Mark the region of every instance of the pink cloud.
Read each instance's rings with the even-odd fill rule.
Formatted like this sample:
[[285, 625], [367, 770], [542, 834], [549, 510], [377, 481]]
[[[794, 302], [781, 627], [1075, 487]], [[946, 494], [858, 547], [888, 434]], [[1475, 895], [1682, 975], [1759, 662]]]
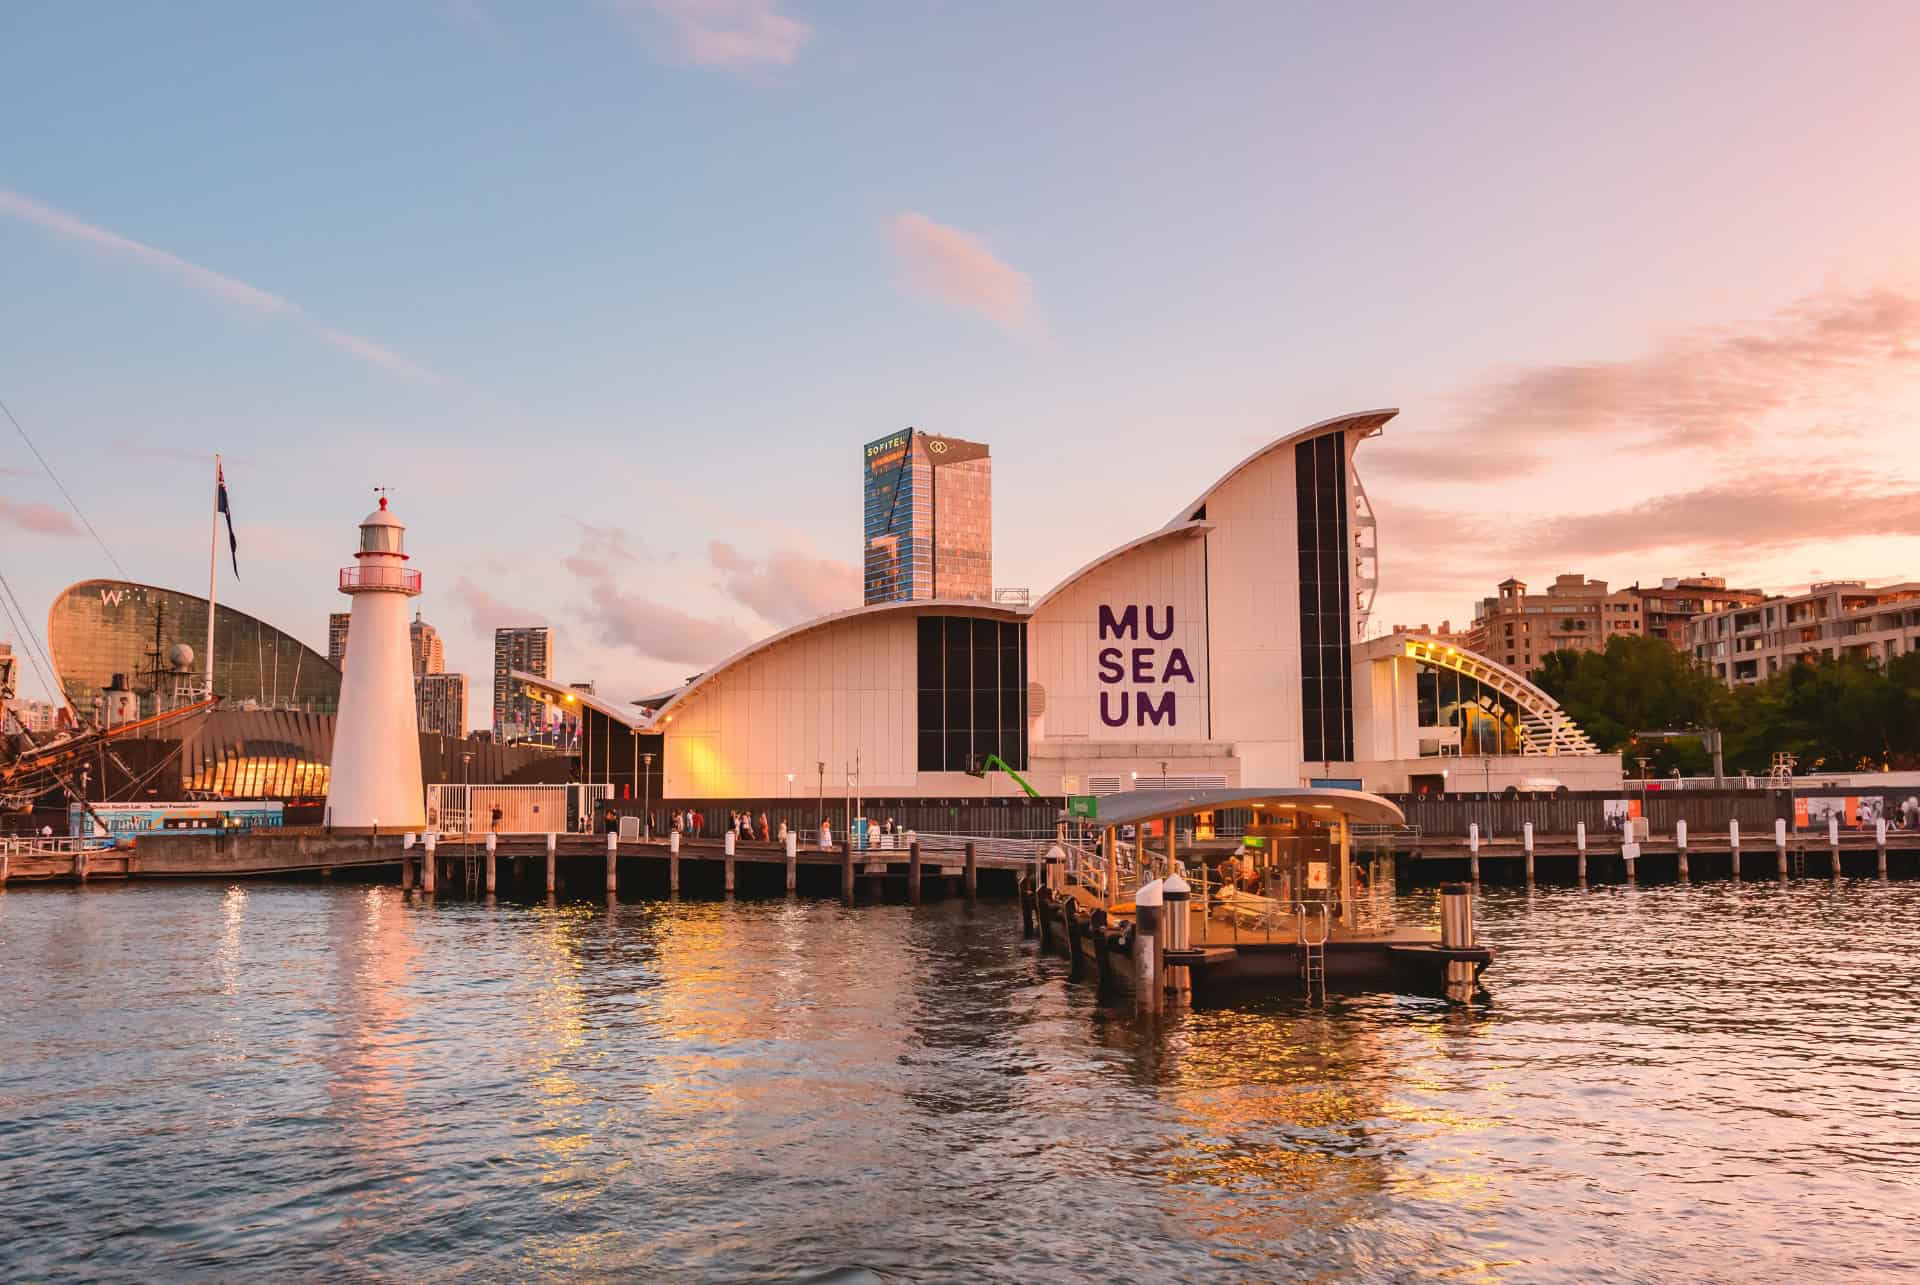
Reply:
[[695, 65], [736, 69], [764, 64], [791, 65], [813, 33], [809, 23], [780, 12], [778, 0], [611, 0], [613, 10], [631, 22], [643, 17], [665, 21], [672, 33], [680, 55]]
[[37, 502], [19, 502], [0, 497], [0, 523], [24, 532], [67, 537], [81, 534], [78, 524], [66, 513], [49, 505]]
[[[1381, 475], [1431, 481], [1468, 481], [1496, 476], [1540, 472], [1570, 443], [1604, 440], [1616, 448], [1733, 451], [1751, 439], [1760, 421], [1773, 414], [1798, 412], [1821, 421], [1823, 438], [1834, 435], [1830, 423], [1885, 377], [1920, 373], [1920, 297], [1884, 288], [1808, 295], [1762, 319], [1701, 328], [1668, 338], [1644, 354], [1624, 359], [1514, 367], [1496, 373], [1455, 398], [1455, 427], [1437, 433], [1409, 434], [1368, 459], [1366, 468]], [[1857, 432], [1857, 423], [1837, 431]]]
[[861, 604], [861, 575], [857, 566], [834, 560], [817, 558], [782, 550], [757, 560], [746, 556], [726, 542], [714, 541], [709, 544], [709, 559], [722, 576], [721, 589], [770, 623], [782, 627]]
[[1009, 333], [1026, 334], [1037, 330], [1031, 278], [995, 256], [982, 240], [966, 231], [936, 222], [922, 213], [906, 212], [895, 216], [890, 225], [893, 248], [910, 288], [956, 308], [981, 314]]

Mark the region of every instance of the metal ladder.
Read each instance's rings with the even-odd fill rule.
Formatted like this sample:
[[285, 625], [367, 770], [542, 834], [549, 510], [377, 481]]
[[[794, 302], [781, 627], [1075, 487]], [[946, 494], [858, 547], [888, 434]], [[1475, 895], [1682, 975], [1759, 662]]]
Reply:
[[1324, 999], [1326, 974], [1325, 949], [1330, 933], [1330, 918], [1325, 904], [1319, 905], [1319, 932], [1317, 937], [1310, 934], [1306, 903], [1296, 903], [1297, 942], [1300, 950], [1300, 964], [1302, 981], [1309, 999]]

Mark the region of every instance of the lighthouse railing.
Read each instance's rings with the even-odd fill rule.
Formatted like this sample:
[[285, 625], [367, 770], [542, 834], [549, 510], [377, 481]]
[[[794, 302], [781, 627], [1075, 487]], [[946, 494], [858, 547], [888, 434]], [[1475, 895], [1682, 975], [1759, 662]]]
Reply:
[[344, 591], [364, 589], [392, 589], [418, 594], [421, 590], [422, 578], [418, 571], [403, 568], [380, 565], [358, 565], [340, 569], [339, 588]]

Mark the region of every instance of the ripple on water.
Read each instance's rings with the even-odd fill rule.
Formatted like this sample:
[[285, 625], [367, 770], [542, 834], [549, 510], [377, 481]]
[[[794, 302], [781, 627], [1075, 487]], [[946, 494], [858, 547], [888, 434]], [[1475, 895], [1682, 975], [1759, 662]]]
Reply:
[[0, 1178], [11, 1220], [0, 1254], [5, 1277], [682, 1275], [724, 1279], [1056, 1278], [1345, 1280], [1746, 1279], [1787, 1275], [1885, 1277], [1919, 1271], [1920, 993], [1909, 943], [1920, 887], [1813, 881], [1489, 893], [1482, 930], [1503, 949], [1486, 1004], [1470, 1009], [1390, 994], [1337, 997], [1320, 1010], [1277, 999], [1207, 1007], [1144, 1026], [1034, 954], [1006, 905], [845, 908], [827, 901], [423, 905], [387, 888], [194, 885], [0, 895], [0, 963], [12, 983], [0, 1076]]

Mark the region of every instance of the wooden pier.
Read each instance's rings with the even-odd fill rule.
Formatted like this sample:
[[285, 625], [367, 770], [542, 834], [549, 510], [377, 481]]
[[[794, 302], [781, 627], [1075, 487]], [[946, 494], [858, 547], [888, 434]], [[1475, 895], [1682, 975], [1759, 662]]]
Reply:
[[1742, 835], [1736, 847], [1729, 833], [1649, 836], [1633, 842], [1611, 832], [1582, 841], [1576, 836], [1558, 835], [1480, 840], [1433, 836], [1408, 840], [1403, 878], [1422, 885], [1457, 879], [1508, 884], [1663, 881], [1699, 878], [1912, 877], [1920, 873], [1920, 832], [1890, 830], [1883, 841], [1874, 831], [1842, 831], [1835, 838], [1823, 831], [1803, 830], [1778, 842], [1772, 832]]
[[523, 893], [589, 886], [614, 893], [627, 886], [678, 893], [686, 876], [704, 890], [732, 894], [742, 882], [762, 891], [810, 892], [881, 898], [897, 887], [912, 902], [930, 893], [976, 896], [984, 880], [990, 892], [1011, 894], [1020, 873], [1031, 869], [1044, 844], [984, 840], [861, 850], [712, 839], [652, 840], [590, 835], [463, 835], [412, 836], [267, 830], [233, 834], [158, 833], [110, 848], [89, 847], [83, 840], [7, 840], [0, 850], [0, 887], [30, 883], [87, 883], [104, 880], [307, 877], [352, 872], [431, 892], [461, 890], [490, 894], [506, 886]]

